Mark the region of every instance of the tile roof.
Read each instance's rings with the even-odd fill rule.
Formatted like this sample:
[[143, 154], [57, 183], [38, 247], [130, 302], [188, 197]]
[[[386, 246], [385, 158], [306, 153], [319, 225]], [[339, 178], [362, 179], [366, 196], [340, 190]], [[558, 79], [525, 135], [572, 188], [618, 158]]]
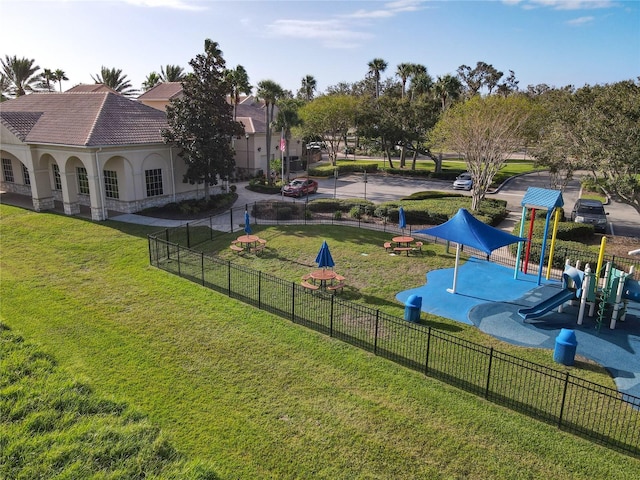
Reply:
[[181, 82], [167, 82], [165, 83], [160, 83], [138, 96], [138, 100], [155, 101], [168, 101], [182, 94], [182, 86]]
[[21, 140], [26, 143], [40, 143], [91, 147], [96, 146], [108, 146], [162, 143], [161, 129], [168, 127], [165, 113], [118, 94], [106, 92], [82, 93], [34, 93], [0, 103], [0, 121]]
[[103, 84], [79, 84], [65, 91], [65, 93], [84, 93], [101, 92], [105, 92], [118, 93], [113, 89]]

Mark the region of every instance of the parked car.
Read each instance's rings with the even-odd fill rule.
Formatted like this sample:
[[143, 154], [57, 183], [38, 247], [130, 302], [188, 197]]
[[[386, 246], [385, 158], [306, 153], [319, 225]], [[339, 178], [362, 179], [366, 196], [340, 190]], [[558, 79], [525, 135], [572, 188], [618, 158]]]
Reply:
[[471, 173], [467, 172], [464, 172], [457, 177], [453, 183], [453, 189], [461, 189], [469, 191], [472, 188], [473, 184]]
[[318, 188], [318, 183], [314, 180], [306, 178], [298, 178], [291, 181], [288, 185], [283, 186], [282, 191], [285, 196], [299, 197], [305, 195], [317, 192]]
[[602, 202], [597, 200], [579, 199], [574, 206], [571, 215], [571, 221], [578, 223], [586, 223], [594, 225], [594, 231], [605, 233], [606, 231], [607, 222], [606, 213]]

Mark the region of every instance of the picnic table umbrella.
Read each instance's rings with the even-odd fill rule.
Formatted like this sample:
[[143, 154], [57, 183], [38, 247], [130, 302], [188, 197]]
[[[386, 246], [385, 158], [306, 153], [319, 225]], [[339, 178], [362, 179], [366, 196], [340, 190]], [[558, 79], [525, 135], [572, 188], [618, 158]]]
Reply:
[[248, 211], [245, 211], [245, 221], [244, 232], [248, 235], [250, 235], [252, 232], [250, 224], [250, 217]]
[[403, 232], [406, 227], [406, 222], [405, 213], [403, 208], [402, 205], [399, 209], [399, 227]]
[[329, 247], [326, 241], [323, 241], [322, 245], [319, 251], [315, 260], [319, 267], [324, 269], [328, 267], [330, 268], [334, 267], [335, 264], [329, 249]]

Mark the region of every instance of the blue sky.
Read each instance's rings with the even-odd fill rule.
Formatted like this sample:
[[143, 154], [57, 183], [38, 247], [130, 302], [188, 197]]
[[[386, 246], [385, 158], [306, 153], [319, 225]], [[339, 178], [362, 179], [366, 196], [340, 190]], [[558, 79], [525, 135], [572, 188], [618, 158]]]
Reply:
[[556, 86], [606, 83], [635, 78], [640, 75], [640, 1], [596, 0], [414, 1], [317, 1], [117, 0], [0, 0], [0, 55], [34, 58], [39, 67], [64, 70], [70, 80], [63, 84], [63, 90], [79, 83], [93, 83], [90, 76], [97, 74], [102, 66], [121, 69], [138, 89], [148, 74], [166, 64], [177, 64], [189, 71], [188, 61], [203, 51], [205, 37], [218, 42], [228, 66], [244, 65], [254, 86], [261, 80], [270, 79], [295, 92], [306, 74], [316, 77], [319, 92], [340, 82], [354, 82], [365, 78], [371, 59], [382, 58], [389, 64], [382, 78], [394, 76], [398, 63], [408, 62], [423, 64], [434, 78], [448, 73], [454, 74], [460, 65], [474, 66], [479, 61], [487, 62], [506, 74], [513, 69], [521, 89], [540, 83]]

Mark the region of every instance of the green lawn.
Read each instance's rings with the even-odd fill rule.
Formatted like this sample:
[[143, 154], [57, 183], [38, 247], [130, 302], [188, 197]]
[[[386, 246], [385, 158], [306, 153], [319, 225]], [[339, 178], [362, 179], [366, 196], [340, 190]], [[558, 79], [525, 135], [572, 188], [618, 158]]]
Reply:
[[[2, 255], [0, 259], [0, 317], [14, 334], [20, 334], [57, 360], [60, 371], [93, 387], [95, 396], [114, 402], [123, 402], [143, 415], [186, 460], [211, 466], [220, 478], [481, 478], [633, 478], [640, 469], [640, 462], [492, 404], [394, 364], [149, 266], [145, 227], [112, 222], [97, 223], [50, 214], [39, 214], [0, 204]], [[359, 287], [354, 273], [361, 260], [376, 256], [364, 240], [324, 229], [318, 235], [327, 236], [346, 273], [351, 274], [354, 300], [376, 297], [376, 289], [396, 288], [383, 284]], [[312, 262], [294, 249], [311, 248], [315, 256], [318, 236], [307, 244], [305, 232], [264, 232], [272, 246], [279, 245], [278, 255], [292, 257], [290, 265], [269, 273], [292, 279], [307, 271]], [[354, 245], [355, 259], [342, 258], [337, 242]], [[382, 259], [371, 258], [371, 269], [385, 268]], [[19, 425], [24, 435], [38, 439], [39, 433]], [[0, 391], [0, 407], [6, 408], [7, 387]], [[384, 308], [394, 308], [390, 299], [377, 297]], [[451, 261], [439, 251], [431, 261]], [[103, 472], [99, 478], [116, 478]]]

